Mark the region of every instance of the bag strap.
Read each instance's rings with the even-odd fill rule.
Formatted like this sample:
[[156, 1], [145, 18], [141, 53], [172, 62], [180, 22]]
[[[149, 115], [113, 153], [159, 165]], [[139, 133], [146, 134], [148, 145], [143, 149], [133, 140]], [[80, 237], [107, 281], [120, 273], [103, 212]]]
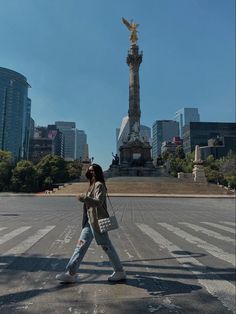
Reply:
[[111, 202], [110, 198], [108, 194], [108, 192], [106, 193], [107, 195], [107, 197], [111, 206], [112, 211], [115, 217], [115, 212]]
[[[106, 190], [106, 195], [108, 199], [111, 206], [112, 211], [115, 217], [115, 212], [111, 202], [110, 198], [108, 194], [107, 189]], [[105, 207], [102, 203], [102, 207], [108, 212], [107, 208], [105, 208]]]

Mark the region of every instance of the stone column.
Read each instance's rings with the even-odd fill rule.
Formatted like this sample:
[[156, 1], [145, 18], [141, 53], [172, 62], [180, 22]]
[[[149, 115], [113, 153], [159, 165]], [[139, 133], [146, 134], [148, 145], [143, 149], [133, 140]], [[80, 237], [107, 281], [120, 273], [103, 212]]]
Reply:
[[132, 44], [129, 51], [127, 58], [127, 63], [129, 67], [129, 108], [128, 112], [129, 120], [129, 137], [128, 135], [129, 141], [131, 138], [136, 139], [134, 138], [139, 138], [140, 126], [140, 118], [141, 114], [140, 105], [140, 96], [139, 73], [139, 67], [142, 61], [142, 54], [143, 53], [139, 54], [139, 49], [137, 45], [136, 44]]
[[207, 179], [206, 178], [204, 169], [203, 162], [201, 159], [200, 149], [199, 145], [196, 145], [195, 148], [195, 156], [193, 172], [194, 182], [199, 183], [207, 183]]

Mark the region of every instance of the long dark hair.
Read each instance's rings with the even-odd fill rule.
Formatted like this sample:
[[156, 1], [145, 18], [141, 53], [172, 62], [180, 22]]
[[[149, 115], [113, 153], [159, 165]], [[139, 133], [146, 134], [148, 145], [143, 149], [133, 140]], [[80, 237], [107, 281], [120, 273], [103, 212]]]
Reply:
[[93, 167], [95, 179], [95, 182], [98, 181], [102, 182], [105, 186], [105, 181], [103, 171], [101, 166], [97, 164], [94, 163], [90, 165]]

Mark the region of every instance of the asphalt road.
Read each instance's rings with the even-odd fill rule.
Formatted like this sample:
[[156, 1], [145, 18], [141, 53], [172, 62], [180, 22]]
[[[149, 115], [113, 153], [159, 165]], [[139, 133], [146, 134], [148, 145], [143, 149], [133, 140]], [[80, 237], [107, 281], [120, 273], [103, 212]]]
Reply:
[[120, 226], [120, 230], [111, 232], [110, 236], [120, 256], [128, 275], [127, 282], [116, 284], [108, 283], [107, 278], [112, 270], [101, 248], [93, 242], [81, 266], [80, 273], [80, 282], [73, 284], [60, 284], [55, 279], [55, 275], [63, 270], [77, 242], [81, 229], [82, 205], [73, 197], [10, 197], [0, 197], [0, 313], [37, 313], [110, 314], [183, 313], [190, 314], [194, 313], [209, 314], [235, 313], [235, 199], [177, 198], [156, 198], [136, 197], [112, 198], [113, 206], [118, 209], [117, 216]]

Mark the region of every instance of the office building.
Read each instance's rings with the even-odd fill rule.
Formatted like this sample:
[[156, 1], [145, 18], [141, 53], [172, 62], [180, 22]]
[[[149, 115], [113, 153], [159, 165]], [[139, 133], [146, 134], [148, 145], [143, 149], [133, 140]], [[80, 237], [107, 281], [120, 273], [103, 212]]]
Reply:
[[206, 146], [200, 147], [201, 158], [202, 160], [206, 160], [209, 155], [211, 155], [215, 158], [213, 159], [219, 159], [223, 157], [227, 156], [230, 150], [235, 153], [236, 153], [236, 138], [229, 137], [225, 136], [227, 137], [213, 139], [209, 139], [208, 141], [208, 145]]
[[51, 139], [44, 137], [37, 137], [35, 138], [31, 138], [30, 141], [29, 160], [36, 164], [44, 157], [47, 155], [52, 154], [52, 139]]
[[89, 156], [87, 156], [88, 152], [87, 137], [86, 133], [82, 130], [80, 130], [76, 129], [76, 123], [74, 122], [56, 121], [55, 124], [57, 129], [63, 134], [64, 138], [64, 158], [66, 161], [81, 160], [89, 158]]
[[72, 161], [76, 159], [76, 126], [75, 122], [56, 121], [55, 124], [58, 130], [59, 129], [61, 131], [64, 137], [64, 159], [67, 161]]
[[152, 155], [153, 159], [157, 158], [161, 154], [161, 150], [162, 144], [164, 141], [168, 142], [172, 141], [173, 137], [178, 137], [179, 135], [179, 126], [178, 122], [171, 120], [158, 120], [154, 122], [152, 129]]
[[30, 139], [34, 137], [35, 127], [35, 123], [34, 118], [33, 120], [31, 116], [30, 121]]
[[62, 133], [57, 129], [55, 125], [47, 125], [49, 126], [45, 127], [38, 126], [34, 128], [33, 137], [30, 138], [30, 140], [29, 159], [35, 164], [39, 162], [43, 157], [49, 154], [51, 155], [55, 155], [59, 156], [63, 158], [64, 156], [64, 138]]
[[183, 140], [178, 137], [173, 137], [172, 141], [166, 141], [162, 142], [161, 150], [161, 154], [166, 153], [164, 152], [168, 152], [174, 154], [176, 153], [176, 149], [179, 145], [180, 146], [182, 147], [183, 143]]
[[81, 130], [77, 130], [76, 133], [76, 159], [81, 161], [86, 160], [89, 158], [88, 153], [87, 136], [85, 132], [86, 131]]
[[[227, 155], [230, 150], [236, 153], [236, 123], [214, 122], [191, 122], [184, 128], [183, 141], [183, 147], [185, 153], [189, 153], [194, 150], [196, 145], [198, 145], [201, 147], [208, 146], [208, 140], [213, 139], [221, 138], [224, 147], [223, 151], [221, 148], [221, 154]], [[215, 149], [211, 149], [212, 151]]]
[[15, 160], [28, 159], [29, 147], [30, 124], [31, 106], [31, 101], [28, 97], [28, 88], [30, 87], [25, 76], [12, 70], [0, 67], [0, 149], [3, 150], [10, 151]]
[[176, 120], [179, 124], [179, 134], [180, 138], [183, 138], [183, 128], [191, 122], [200, 122], [200, 116], [198, 112], [198, 108], [182, 108], [175, 113], [175, 122]]
[[51, 139], [52, 141], [52, 154], [55, 155], [59, 156], [63, 158], [64, 158], [64, 137], [61, 131], [58, 130], [60, 129], [57, 129], [56, 125], [48, 125], [47, 130], [47, 138]]

